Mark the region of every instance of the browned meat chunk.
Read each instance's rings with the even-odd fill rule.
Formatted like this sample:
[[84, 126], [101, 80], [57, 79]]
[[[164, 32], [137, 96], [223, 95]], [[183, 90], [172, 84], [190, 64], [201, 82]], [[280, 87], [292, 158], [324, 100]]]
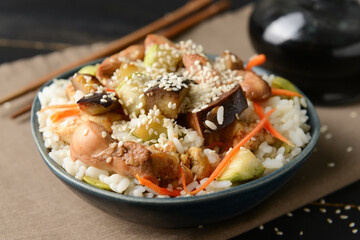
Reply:
[[[169, 183], [176, 187], [181, 185], [180, 181], [181, 175], [179, 169], [180, 160], [178, 154], [174, 152], [169, 152], [165, 150], [161, 151], [152, 146], [148, 148], [151, 152], [151, 161], [155, 176], [157, 176], [160, 186], [167, 187]], [[193, 181], [193, 175], [190, 169], [185, 165], [181, 165], [186, 179], [187, 184]]]
[[145, 48], [147, 48], [154, 44], [161, 45], [167, 44], [168, 45], [171, 47], [173, 47], [175, 46], [170, 40], [165, 37], [161, 35], [153, 34], [148, 34], [145, 39], [144, 42]]
[[93, 122], [88, 121], [83, 123], [76, 129], [71, 138], [70, 147], [70, 151], [72, 160], [79, 160], [91, 166], [110, 171], [113, 171], [119, 174], [135, 177], [138, 176], [145, 178], [157, 183], [157, 179], [154, 174], [150, 159], [150, 151], [140, 144], [133, 142], [124, 142], [121, 146], [116, 142], [103, 127]]
[[131, 61], [141, 60], [145, 57], [144, 56], [145, 49], [143, 45], [132, 45], [122, 51], [107, 58], [100, 64], [98, 68], [96, 73], [96, 77], [101, 81], [103, 85], [107, 86], [111, 85], [107, 82], [112, 76], [115, 71], [120, 67], [121, 63], [122, 63], [121, 58], [125, 58]]
[[267, 100], [271, 95], [271, 88], [268, 83], [263, 80], [262, 78], [251, 71], [238, 71], [238, 74], [244, 77], [244, 79], [240, 84], [243, 89], [245, 93], [247, 98], [253, 101], [259, 102]]
[[213, 169], [208, 160], [207, 156], [206, 156], [201, 148], [193, 147], [188, 150], [188, 154], [190, 159], [191, 167], [191, 171], [192, 171], [194, 175], [196, 175], [198, 180], [205, 178], [210, 176], [213, 170]]
[[[256, 127], [257, 123], [252, 123], [248, 124], [244, 122], [236, 121], [235, 122], [227, 127], [222, 133], [219, 140], [225, 143], [229, 146], [234, 146], [244, 138], [252, 129]], [[273, 136], [270, 134], [263, 128], [254, 136], [254, 138], [245, 144], [244, 147], [249, 149], [252, 151], [257, 149], [260, 144], [264, 141], [268, 142], [270, 144], [274, 144], [275, 140]]]

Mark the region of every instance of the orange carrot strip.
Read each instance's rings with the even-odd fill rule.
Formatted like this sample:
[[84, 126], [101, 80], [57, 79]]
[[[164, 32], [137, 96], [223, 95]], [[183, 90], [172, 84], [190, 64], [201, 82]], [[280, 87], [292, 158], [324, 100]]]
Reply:
[[[271, 121], [267, 120], [264, 126], [272, 135], [280, 140], [293, 147], [293, 145], [280, 133], [276, 130], [270, 122]], [[261, 120], [264, 116], [265, 115], [263, 110], [260, 104], [256, 102], [253, 102], [254, 109], [257, 114], [258, 115]]]
[[115, 92], [115, 90], [108, 88], [106, 88], [106, 91], [109, 92]]
[[228, 146], [222, 142], [214, 142], [212, 143], [205, 148], [207, 148], [212, 149], [218, 146], [221, 147], [226, 151], [229, 149], [229, 146]]
[[[192, 194], [196, 194], [208, 186], [217, 176], [227, 165], [234, 156], [240, 149], [245, 144], [264, 127], [265, 124], [268, 119], [268, 118], [275, 110], [274, 108], [264, 115], [264, 117], [258, 123], [254, 129], [249, 133], [237, 144], [234, 147], [231, 151], [226, 154], [224, 158], [215, 169], [208, 179], [197, 189], [194, 190], [188, 193]], [[184, 190], [186, 191], [185, 188], [184, 186]]]
[[254, 56], [254, 57], [250, 59], [245, 68], [245, 70], [251, 70], [253, 67], [261, 65], [266, 61], [266, 56], [264, 54], [260, 54], [256, 56]]
[[187, 188], [186, 182], [186, 178], [184, 173], [180, 164], [179, 165], [179, 170], [181, 174], [181, 176], [183, 188], [186, 193], [190, 193]]
[[66, 109], [62, 111], [57, 112], [51, 115], [50, 118], [52, 122], [56, 122], [64, 118], [74, 116], [80, 114], [80, 110], [77, 108], [69, 108], [71, 109]]
[[303, 97], [300, 93], [287, 90], [283, 89], [275, 88], [271, 88], [272, 95], [280, 95], [292, 97], [298, 96], [299, 97]]
[[170, 196], [175, 197], [180, 195], [180, 191], [175, 189], [171, 191], [166, 188], [164, 188], [160, 187], [149, 180], [148, 180], [144, 178], [139, 177], [141, 176], [136, 176], [136, 177], [140, 183], [141, 184], [160, 194], [162, 195], [166, 195]]
[[73, 108], [78, 107], [78, 104], [61, 104], [57, 105], [52, 105], [45, 107], [40, 110], [40, 112], [42, 112], [49, 109], [53, 109], [66, 108]]

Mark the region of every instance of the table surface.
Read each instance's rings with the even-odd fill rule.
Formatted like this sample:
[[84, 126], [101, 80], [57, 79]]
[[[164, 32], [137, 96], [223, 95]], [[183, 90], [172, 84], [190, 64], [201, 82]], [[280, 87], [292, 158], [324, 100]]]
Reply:
[[[187, 1], [148, 1], [144, 0], [128, 1], [117, 1], [113, 0], [101, 1], [73, 1], [70, 7], [66, 1], [51, 1], [39, 0], [35, 1], [19, 0], [0, 1], [0, 63], [6, 62], [63, 49], [72, 46], [116, 39], [150, 22], [185, 3]], [[359, 233], [355, 233], [360, 226], [360, 181], [303, 207], [276, 219], [233, 239], [325, 239], [359, 239]], [[241, 7], [250, 1], [235, 1], [231, 9], [233, 10]]]

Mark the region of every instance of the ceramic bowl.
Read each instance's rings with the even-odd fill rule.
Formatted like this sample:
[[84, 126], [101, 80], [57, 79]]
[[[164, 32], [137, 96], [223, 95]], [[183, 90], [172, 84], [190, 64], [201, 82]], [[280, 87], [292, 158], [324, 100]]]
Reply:
[[[259, 204], [287, 182], [311, 154], [319, 137], [319, 132], [320, 124], [318, 116], [312, 103], [306, 98], [308, 105], [307, 109], [309, 118], [308, 123], [311, 127], [310, 133], [311, 139], [309, 143], [295, 159], [281, 168], [265, 176], [250, 182], [219, 192], [206, 195], [192, 197], [156, 199], [134, 197], [104, 190], [97, 188], [75, 178], [69, 174], [52, 159], [49, 155], [49, 151], [44, 145], [42, 135], [39, 131], [39, 126], [36, 112], [40, 110], [40, 103], [37, 96], [34, 100], [31, 115], [31, 126], [34, 139], [42, 157], [47, 165], [54, 174], [76, 194], [81, 198], [92, 205], [110, 214], [132, 222], [161, 227], [185, 227], [208, 224], [218, 222], [241, 214]], [[59, 79], [67, 79], [80, 69], [81, 66], [56, 77]], [[259, 68], [254, 69], [259, 73], [268, 73], [266, 70]], [[52, 80], [42, 86], [44, 87], [51, 84]], [[85, 65], [97, 63], [92, 62]]]

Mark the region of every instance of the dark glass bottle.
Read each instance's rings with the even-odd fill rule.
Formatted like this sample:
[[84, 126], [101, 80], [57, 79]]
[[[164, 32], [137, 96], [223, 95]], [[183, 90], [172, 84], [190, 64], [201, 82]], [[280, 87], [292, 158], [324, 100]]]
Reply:
[[252, 43], [256, 51], [267, 54], [267, 61], [264, 67], [292, 81], [297, 85], [317, 104], [337, 104], [360, 99], [360, 1], [356, 0], [261, 0], [256, 2], [255, 8], [251, 16], [249, 29]]

